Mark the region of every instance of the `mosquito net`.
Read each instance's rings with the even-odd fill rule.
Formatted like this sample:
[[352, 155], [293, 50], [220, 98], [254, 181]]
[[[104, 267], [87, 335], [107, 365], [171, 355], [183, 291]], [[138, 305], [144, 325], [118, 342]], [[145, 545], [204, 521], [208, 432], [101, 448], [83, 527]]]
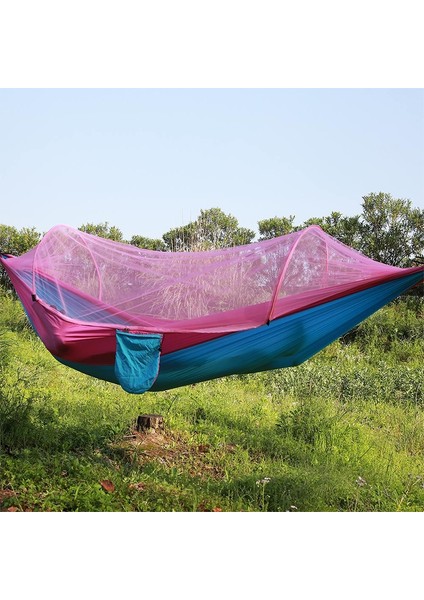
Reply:
[[11, 262], [10, 266], [36, 297], [69, 318], [85, 322], [138, 325], [159, 331], [241, 330], [270, 321], [294, 309], [299, 309], [338, 290], [349, 290], [358, 283], [394, 273], [401, 270], [374, 261], [339, 242], [315, 226], [281, 237], [244, 246], [204, 252], [162, 252], [146, 250], [94, 236], [61, 224], [50, 230], [36, 248]]

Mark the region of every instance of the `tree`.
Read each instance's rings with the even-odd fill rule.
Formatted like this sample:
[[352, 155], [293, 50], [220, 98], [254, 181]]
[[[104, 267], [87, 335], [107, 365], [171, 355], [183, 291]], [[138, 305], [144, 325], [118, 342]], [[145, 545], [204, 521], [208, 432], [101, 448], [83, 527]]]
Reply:
[[272, 218], [262, 220], [258, 222], [258, 227], [260, 236], [258, 241], [261, 241], [285, 235], [295, 230], [293, 224], [295, 216], [291, 215], [288, 217], [278, 217], [276, 216]]
[[318, 225], [327, 233], [341, 242], [353, 248], [360, 250], [362, 246], [362, 228], [359, 215], [349, 217], [343, 216], [340, 212], [334, 211], [328, 216], [317, 218], [311, 218], [306, 221], [297, 229], [301, 229], [313, 225]]
[[424, 210], [417, 208], [413, 208], [411, 201], [407, 199], [397, 199], [386, 193], [381, 192], [377, 194], [373, 193], [363, 197], [361, 221], [362, 252], [375, 260], [399, 267], [405, 267], [413, 265], [416, 259], [424, 255]]
[[123, 235], [120, 229], [114, 226], [109, 226], [108, 221], [103, 223], [93, 224], [94, 223], [89, 223], [82, 225], [78, 228], [80, 231], [115, 241], [119, 242], [123, 242]]
[[[25, 227], [19, 230], [12, 226], [0, 224], [0, 252], [6, 254], [18, 256], [25, 253], [38, 244], [42, 235], [33, 227], [29, 228]], [[11, 291], [13, 289], [9, 279], [3, 268], [0, 268], [0, 288]]]
[[206, 210], [201, 210], [199, 217], [193, 222], [183, 226], [172, 229], [162, 236], [168, 250], [175, 251], [194, 251], [214, 249], [236, 246], [250, 243], [255, 238], [255, 232], [246, 228], [240, 227], [236, 218], [229, 214], [225, 214], [220, 208], [213, 208]]
[[0, 251], [7, 254], [20, 255], [25, 253], [38, 244], [42, 235], [33, 227], [29, 228], [25, 227], [19, 230], [12, 226], [0, 224]]
[[164, 251], [167, 249], [165, 244], [163, 240], [159, 239], [154, 239], [138, 235], [134, 235], [130, 240], [130, 244], [136, 246], [140, 248], [145, 249], [160, 251]]

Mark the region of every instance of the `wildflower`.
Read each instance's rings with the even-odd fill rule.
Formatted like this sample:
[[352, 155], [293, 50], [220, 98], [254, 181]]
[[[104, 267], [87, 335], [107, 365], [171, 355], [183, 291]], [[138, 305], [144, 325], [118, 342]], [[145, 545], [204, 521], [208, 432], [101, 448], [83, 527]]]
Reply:
[[263, 479], [255, 481], [257, 486], [264, 485], [268, 484], [271, 480], [272, 479], [268, 477], [264, 477]]

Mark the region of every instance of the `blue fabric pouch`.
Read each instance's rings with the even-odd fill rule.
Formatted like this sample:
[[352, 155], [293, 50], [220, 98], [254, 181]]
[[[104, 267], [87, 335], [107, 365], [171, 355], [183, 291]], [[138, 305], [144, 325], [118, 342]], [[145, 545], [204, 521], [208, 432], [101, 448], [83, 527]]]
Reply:
[[162, 339], [162, 334], [136, 334], [117, 330], [116, 333], [116, 343], [115, 374], [121, 387], [127, 392], [132, 393], [141, 394], [149, 390], [156, 380], [159, 372], [160, 360], [160, 351]]

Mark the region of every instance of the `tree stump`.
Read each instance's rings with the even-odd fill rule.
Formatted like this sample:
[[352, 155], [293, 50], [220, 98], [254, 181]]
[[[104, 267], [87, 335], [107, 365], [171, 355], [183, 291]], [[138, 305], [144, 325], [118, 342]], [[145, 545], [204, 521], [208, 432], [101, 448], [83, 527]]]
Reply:
[[137, 431], [142, 431], [164, 429], [163, 416], [155, 414], [144, 414], [138, 416], [137, 421]]

